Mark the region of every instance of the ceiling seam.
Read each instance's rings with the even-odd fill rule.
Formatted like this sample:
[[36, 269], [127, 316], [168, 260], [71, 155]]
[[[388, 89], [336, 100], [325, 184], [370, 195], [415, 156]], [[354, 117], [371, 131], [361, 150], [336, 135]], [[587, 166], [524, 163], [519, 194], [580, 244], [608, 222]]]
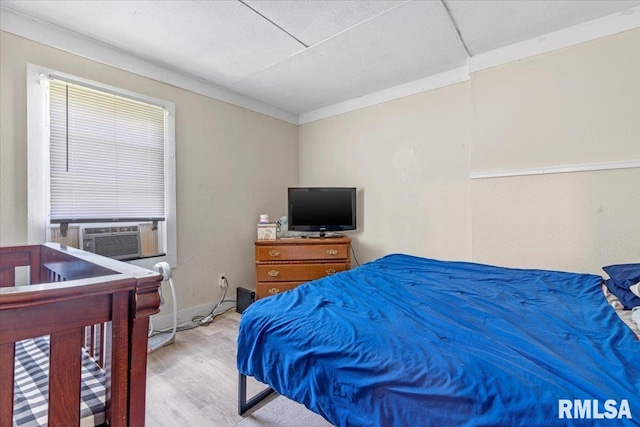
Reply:
[[276, 23], [249, 5], [244, 1], [242, 0], [238, 0], [239, 2], [267, 21], [288, 35], [306, 48], [310, 46], [300, 40], [292, 34]]
[[440, 5], [441, 4], [445, 11], [449, 21], [453, 28], [457, 36], [457, 38], [461, 46], [467, 55], [467, 58], [471, 58], [472, 56], [469, 51], [460, 32], [460, 30], [453, 17], [449, 9], [444, 0], [439, 0]]
[[[405, 5], [412, 2], [414, 0], [405, 0], [405, 1], [387, 9], [358, 23], [340, 31], [320, 41], [309, 46], [309, 49], [322, 44], [340, 35], [381, 16]], [[288, 60], [306, 51], [307, 50], [302, 50], [287, 57], [286, 59], [280, 60], [261, 69], [240, 78], [228, 84], [229, 87], [254, 76], [279, 64], [284, 61]], [[244, 4], [243, 0], [237, 0], [243, 3]]]

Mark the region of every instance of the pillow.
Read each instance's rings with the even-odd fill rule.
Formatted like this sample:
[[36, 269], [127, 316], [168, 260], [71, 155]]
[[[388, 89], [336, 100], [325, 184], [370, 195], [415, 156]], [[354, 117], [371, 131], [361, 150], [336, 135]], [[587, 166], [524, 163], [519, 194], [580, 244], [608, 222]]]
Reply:
[[622, 264], [603, 267], [603, 270], [608, 274], [611, 279], [620, 285], [628, 289], [635, 284], [640, 283], [640, 263], [636, 264]]
[[603, 267], [603, 269], [609, 276], [611, 278], [605, 281], [607, 288], [615, 295], [619, 298], [625, 309], [631, 309], [634, 307], [640, 306], [640, 298], [632, 292], [630, 288], [640, 282], [640, 264], [620, 264]]

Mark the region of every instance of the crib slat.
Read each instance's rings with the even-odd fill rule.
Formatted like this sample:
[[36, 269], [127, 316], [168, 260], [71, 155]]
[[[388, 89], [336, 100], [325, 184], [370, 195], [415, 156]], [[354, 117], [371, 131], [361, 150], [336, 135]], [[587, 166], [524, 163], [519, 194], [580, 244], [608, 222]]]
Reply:
[[80, 395], [81, 373], [81, 357], [82, 327], [67, 331], [51, 334], [50, 357], [49, 402], [49, 426], [79, 426], [80, 420]]
[[111, 343], [111, 366], [108, 372], [111, 380], [106, 382], [110, 387], [110, 419], [112, 427], [121, 427], [128, 426], [128, 409], [127, 392], [130, 388], [128, 371], [129, 329], [128, 314], [130, 309], [129, 304], [129, 295], [125, 293], [113, 294], [112, 317], [111, 325], [113, 333]]
[[103, 323], [97, 327], [96, 333], [97, 339], [96, 337], [97, 355], [96, 360], [99, 360], [99, 364], [102, 366], [106, 363], [105, 359], [106, 349], [105, 345], [107, 334], [107, 324]]
[[[8, 426], [12, 425], [13, 409], [13, 392], [14, 364], [12, 363], [0, 363], [0, 376], [3, 380], [0, 383], [0, 426]], [[5, 361], [13, 361], [15, 354], [15, 344], [11, 342], [12, 343], [0, 344], [0, 360]]]
[[32, 248], [30, 254], [31, 252], [30, 261], [30, 284], [32, 285], [41, 283], [41, 274], [40, 270], [41, 266], [40, 261], [40, 248]]

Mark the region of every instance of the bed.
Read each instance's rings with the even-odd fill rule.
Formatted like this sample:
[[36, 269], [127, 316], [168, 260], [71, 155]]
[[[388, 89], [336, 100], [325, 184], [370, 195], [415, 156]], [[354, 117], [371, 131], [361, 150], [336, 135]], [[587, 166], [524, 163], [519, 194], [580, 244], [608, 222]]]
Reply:
[[72, 248], [53, 243], [49, 244], [0, 248], [0, 425], [24, 427], [53, 426], [144, 426], [145, 416], [146, 355], [149, 316], [157, 312], [160, 301], [158, 290], [162, 277], [154, 272]]
[[[250, 375], [277, 392], [304, 405], [337, 426], [361, 426], [574, 425], [638, 425], [640, 415], [640, 342], [628, 326], [621, 320], [602, 295], [602, 277], [593, 275], [537, 270], [510, 269], [472, 263], [440, 261], [396, 254], [256, 302], [243, 313], [239, 328], [237, 364], [242, 384]], [[248, 402], [240, 395], [240, 412], [267, 394], [268, 390]]]

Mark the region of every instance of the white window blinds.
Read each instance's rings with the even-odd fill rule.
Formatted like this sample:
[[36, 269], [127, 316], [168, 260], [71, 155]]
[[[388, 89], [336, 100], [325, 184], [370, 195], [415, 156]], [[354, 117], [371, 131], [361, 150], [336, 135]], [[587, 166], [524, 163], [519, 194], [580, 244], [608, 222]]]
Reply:
[[51, 223], [131, 221], [161, 221], [165, 219], [164, 145], [165, 110], [160, 107], [59, 80], [52, 79], [50, 83], [50, 207]]

